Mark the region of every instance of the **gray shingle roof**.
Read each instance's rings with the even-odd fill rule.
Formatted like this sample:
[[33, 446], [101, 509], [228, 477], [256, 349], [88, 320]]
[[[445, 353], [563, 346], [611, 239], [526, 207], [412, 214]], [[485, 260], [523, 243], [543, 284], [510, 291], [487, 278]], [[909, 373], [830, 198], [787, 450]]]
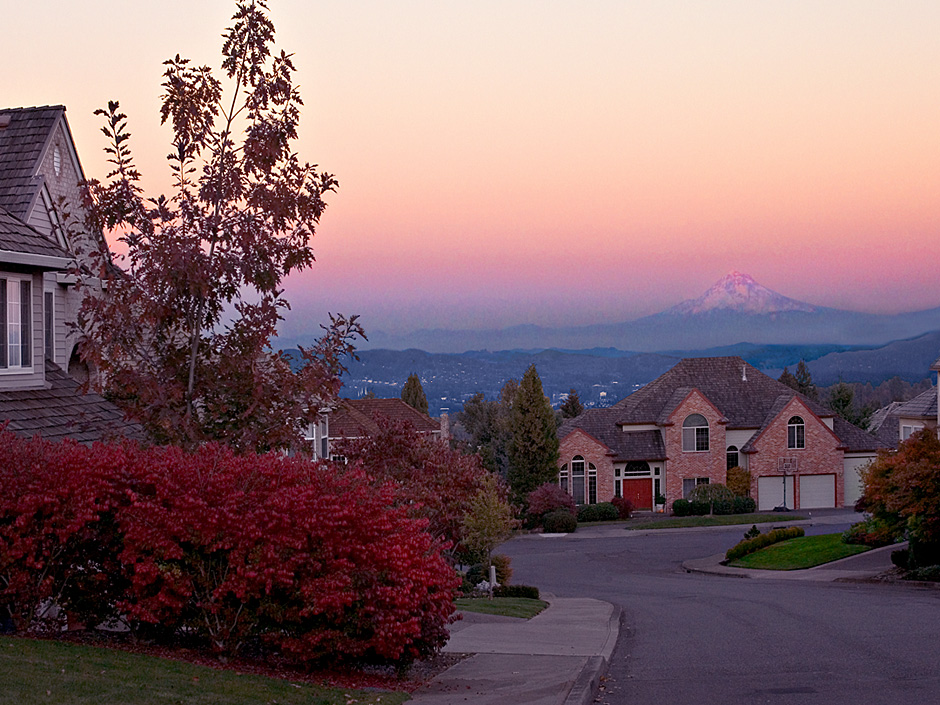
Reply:
[[578, 416], [563, 423], [558, 432], [559, 438], [563, 438], [576, 429], [582, 430], [605, 445], [610, 451], [615, 461], [666, 460], [666, 455], [661, 432], [657, 430], [635, 431], [624, 432], [616, 423], [620, 412], [612, 407], [607, 409], [588, 409]]
[[36, 177], [40, 164], [40, 158], [56, 124], [65, 110], [64, 105], [5, 109], [0, 110], [0, 121], [9, 118], [9, 124], [0, 130], [0, 205], [18, 218], [25, 219], [41, 185], [41, 180]]
[[[761, 427], [778, 398], [783, 394], [789, 398], [797, 394], [792, 389], [768, 376], [738, 357], [685, 358], [667, 372], [612, 407], [620, 410], [619, 423], [654, 423], [673, 412], [669, 405], [675, 403], [677, 389], [697, 388], [726, 416], [728, 429]], [[802, 395], [798, 395], [815, 414], [822, 417], [834, 416], [832, 411]]]
[[[563, 438], [576, 428], [580, 428], [608, 447], [618, 460], [663, 460], [665, 456], [661, 432], [657, 430], [624, 432], [620, 424], [663, 424], [692, 389], [697, 389], [724, 415], [729, 429], [762, 429], [777, 417], [794, 397], [798, 397], [813, 413], [822, 418], [833, 418], [833, 429], [847, 452], [873, 451], [888, 446], [876, 437], [835, 416], [834, 412], [764, 374], [738, 357], [685, 359], [652, 382], [608, 409], [593, 409], [565, 422], [559, 429], [559, 438]], [[750, 440], [741, 450], [746, 452], [751, 446]]]
[[0, 205], [0, 251], [23, 253], [72, 259], [69, 253], [34, 229], [20, 220]]
[[920, 417], [936, 419], [938, 410], [938, 391], [936, 387], [932, 387], [909, 401], [903, 403], [892, 412], [899, 417]]
[[36, 389], [11, 389], [0, 391], [0, 423], [9, 422], [8, 429], [23, 437], [31, 437], [37, 434], [48, 440], [58, 440], [70, 438], [83, 443], [88, 443], [122, 437], [143, 441], [147, 439], [142, 428], [137, 424], [125, 420], [124, 413], [115, 405], [94, 393], [82, 394], [78, 383], [53, 363], [46, 361], [45, 366], [47, 387]]
[[337, 408], [329, 416], [329, 433], [331, 437], [359, 438], [376, 435], [381, 430], [375, 420], [379, 418], [409, 423], [416, 431], [422, 433], [440, 432], [440, 423], [416, 410], [400, 399], [389, 398], [387, 399], [341, 399]]

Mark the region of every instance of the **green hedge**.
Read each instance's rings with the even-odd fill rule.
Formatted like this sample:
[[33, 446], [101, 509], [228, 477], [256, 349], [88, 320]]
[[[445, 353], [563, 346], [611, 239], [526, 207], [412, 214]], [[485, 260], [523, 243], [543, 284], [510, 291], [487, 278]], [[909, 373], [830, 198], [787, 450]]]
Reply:
[[540, 593], [538, 587], [527, 585], [500, 585], [495, 587], [493, 593], [495, 597], [519, 598], [540, 599]]
[[755, 538], [743, 540], [726, 552], [726, 561], [733, 561], [771, 545], [783, 541], [804, 536], [806, 531], [801, 527], [789, 527], [787, 528], [775, 529], [765, 534], [761, 534]]
[[614, 504], [607, 502], [583, 505], [578, 508], [577, 517], [577, 522], [610, 521], [620, 519], [620, 511]]
[[577, 518], [567, 510], [560, 510], [545, 514], [542, 521], [544, 533], [570, 533], [575, 531], [577, 527]]

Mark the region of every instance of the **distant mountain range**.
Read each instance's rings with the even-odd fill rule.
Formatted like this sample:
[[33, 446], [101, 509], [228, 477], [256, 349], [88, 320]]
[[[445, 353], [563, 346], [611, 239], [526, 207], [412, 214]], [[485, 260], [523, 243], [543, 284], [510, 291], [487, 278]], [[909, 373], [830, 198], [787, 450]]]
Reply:
[[813, 305], [795, 300], [761, 286], [748, 275], [736, 271], [730, 273], [698, 298], [686, 301], [662, 312], [631, 321], [573, 327], [548, 327], [529, 325], [487, 330], [421, 330], [405, 335], [392, 335], [370, 330], [368, 347], [400, 350], [415, 348], [433, 352], [461, 352], [469, 350], [583, 349], [602, 348], [648, 352], [674, 349], [693, 350], [731, 345], [746, 340], [754, 344], [799, 345], [874, 346], [920, 335], [927, 331], [940, 329], [940, 307], [916, 312], [886, 315], [855, 312]]

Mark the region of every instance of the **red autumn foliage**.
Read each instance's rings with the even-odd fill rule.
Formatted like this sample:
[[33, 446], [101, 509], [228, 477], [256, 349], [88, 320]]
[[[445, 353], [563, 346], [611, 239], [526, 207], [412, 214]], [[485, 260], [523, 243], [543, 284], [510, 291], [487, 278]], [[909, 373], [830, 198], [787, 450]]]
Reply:
[[5, 432], [0, 433], [0, 477], [6, 490], [0, 504], [0, 602], [25, 630], [39, 605], [48, 598], [65, 607], [84, 602], [97, 607], [86, 614], [90, 621], [120, 614], [132, 628], [167, 637], [188, 635], [219, 653], [235, 654], [247, 644], [256, 649], [273, 649], [298, 662], [332, 659], [407, 661], [435, 652], [446, 641], [446, 626], [454, 610], [455, 573], [441, 557], [439, 544], [425, 531], [426, 522], [409, 517], [405, 508], [393, 506], [393, 486], [377, 484], [355, 469], [338, 475], [331, 466], [278, 455], [235, 455], [232, 450], [211, 444], [191, 453], [177, 449], [98, 444], [92, 447], [21, 440]]
[[576, 514], [576, 506], [573, 498], [556, 483], [545, 483], [528, 494], [528, 511], [531, 516], [539, 519], [547, 513], [559, 510], [566, 510], [573, 514]]
[[337, 442], [334, 447], [336, 453], [348, 459], [349, 467], [362, 469], [378, 483], [391, 482], [396, 486], [396, 502], [407, 508], [411, 516], [427, 519], [428, 530], [437, 540], [448, 543], [453, 552], [462, 552], [463, 520], [470, 507], [471, 500], [483, 487], [487, 472], [477, 454], [466, 455], [452, 449], [438, 438], [418, 432], [409, 424], [376, 417], [380, 432], [374, 436]]

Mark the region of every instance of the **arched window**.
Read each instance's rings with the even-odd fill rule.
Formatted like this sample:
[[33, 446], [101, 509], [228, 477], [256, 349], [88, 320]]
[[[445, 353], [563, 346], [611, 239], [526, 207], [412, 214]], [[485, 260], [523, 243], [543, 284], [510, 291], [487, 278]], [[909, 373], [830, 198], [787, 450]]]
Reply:
[[799, 416], [792, 416], [788, 422], [788, 449], [801, 449], [805, 448], [805, 427], [804, 420]]
[[596, 466], [592, 463], [585, 463], [583, 456], [577, 455], [571, 460], [570, 493], [577, 505], [597, 503], [597, 473]]
[[708, 423], [704, 416], [697, 414], [692, 414], [683, 421], [682, 440], [683, 451], [690, 452], [709, 451], [709, 430]]
[[562, 465], [562, 467], [559, 473], [559, 484], [561, 488], [565, 493], [569, 493], [569, 484], [568, 463]]
[[732, 468], [740, 466], [739, 457], [739, 452], [736, 446], [732, 445], [727, 448], [727, 463], [726, 467], [729, 471]]

